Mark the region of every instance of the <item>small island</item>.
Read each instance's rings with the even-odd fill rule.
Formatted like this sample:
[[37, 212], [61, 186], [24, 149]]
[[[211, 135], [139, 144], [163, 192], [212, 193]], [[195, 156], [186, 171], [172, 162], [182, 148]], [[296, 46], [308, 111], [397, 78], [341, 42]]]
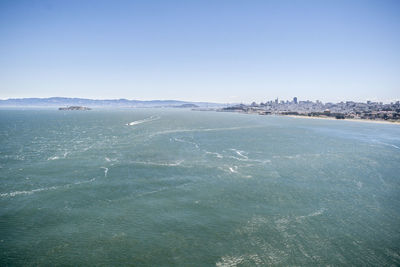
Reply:
[[91, 108], [80, 106], [70, 106], [66, 107], [61, 107], [58, 109], [63, 111], [67, 110], [78, 110], [82, 111], [91, 110]]

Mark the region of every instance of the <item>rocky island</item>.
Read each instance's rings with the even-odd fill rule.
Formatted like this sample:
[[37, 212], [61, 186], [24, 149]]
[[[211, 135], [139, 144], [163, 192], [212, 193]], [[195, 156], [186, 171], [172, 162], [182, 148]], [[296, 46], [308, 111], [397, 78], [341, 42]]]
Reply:
[[91, 110], [91, 108], [80, 106], [70, 106], [66, 107], [60, 107], [59, 110], [80, 110], [82, 111]]

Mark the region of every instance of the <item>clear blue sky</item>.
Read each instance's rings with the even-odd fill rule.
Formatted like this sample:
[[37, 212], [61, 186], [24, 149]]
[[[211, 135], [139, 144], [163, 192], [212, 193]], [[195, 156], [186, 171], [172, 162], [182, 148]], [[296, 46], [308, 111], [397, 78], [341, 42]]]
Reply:
[[373, 1], [286, 1], [282, 0], [270, 1], [233, 0], [227, 1], [204, 0], [198, 1], [183, 0], [179, 1], [33, 1], [1, 0], [0, 5], [0, 98], [65, 96], [70, 97], [148, 99], [170, 99], [223, 102], [238, 102], [263, 101], [277, 97], [290, 100], [294, 95], [301, 99], [329, 101], [352, 100], [377, 100], [388, 101], [400, 99], [400, 1], [377, 0]]

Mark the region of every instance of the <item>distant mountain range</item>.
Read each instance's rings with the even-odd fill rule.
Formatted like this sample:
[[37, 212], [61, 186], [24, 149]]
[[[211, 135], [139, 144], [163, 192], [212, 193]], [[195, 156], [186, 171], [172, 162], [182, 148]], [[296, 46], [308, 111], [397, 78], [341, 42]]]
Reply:
[[0, 106], [7, 107], [52, 107], [75, 106], [100, 107], [178, 107], [182, 108], [197, 107], [205, 108], [204, 107], [210, 108], [226, 106], [226, 105], [216, 103], [200, 102], [193, 102], [173, 100], [152, 100], [146, 101], [122, 99], [111, 99], [103, 100], [79, 98], [53, 97], [48, 98], [13, 98], [5, 100], [0, 100]]

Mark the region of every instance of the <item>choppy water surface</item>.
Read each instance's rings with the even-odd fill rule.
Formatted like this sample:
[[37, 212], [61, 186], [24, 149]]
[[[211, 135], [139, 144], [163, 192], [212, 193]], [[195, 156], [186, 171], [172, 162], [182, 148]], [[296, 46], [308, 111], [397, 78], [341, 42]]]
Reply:
[[41, 110], [1, 110], [0, 116], [0, 265], [88, 266], [92, 265], [175, 266], [338, 265], [400, 265], [400, 126], [357, 122], [313, 120], [225, 113], [156, 109], [115, 110], [95, 110], [84, 112]]

